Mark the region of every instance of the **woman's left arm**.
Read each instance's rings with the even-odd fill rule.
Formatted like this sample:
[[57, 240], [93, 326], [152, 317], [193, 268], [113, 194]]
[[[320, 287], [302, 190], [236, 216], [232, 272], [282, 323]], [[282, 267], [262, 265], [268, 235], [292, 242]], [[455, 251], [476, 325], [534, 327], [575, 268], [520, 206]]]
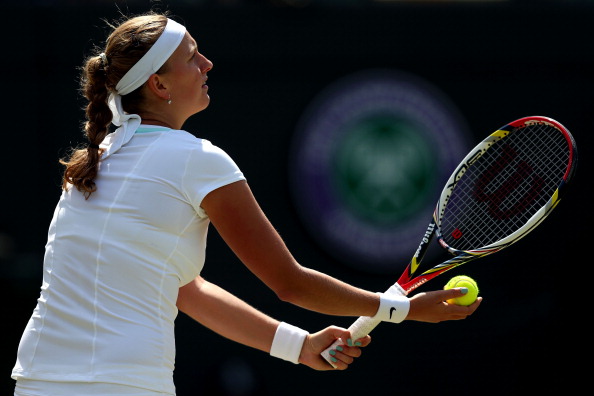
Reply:
[[199, 276], [189, 283], [180, 288], [177, 303], [178, 309], [203, 325], [221, 335], [232, 340], [266, 352], [270, 352], [270, 346], [279, 322], [264, 314], [240, 299], [216, 285], [205, 280]]

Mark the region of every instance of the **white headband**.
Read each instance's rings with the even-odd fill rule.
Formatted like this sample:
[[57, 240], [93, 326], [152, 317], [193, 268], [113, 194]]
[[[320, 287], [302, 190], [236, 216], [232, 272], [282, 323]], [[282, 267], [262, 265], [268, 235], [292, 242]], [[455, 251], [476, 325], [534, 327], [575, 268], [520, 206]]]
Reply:
[[116, 86], [116, 90], [119, 95], [125, 95], [133, 91], [143, 85], [152, 74], [156, 73], [173, 53], [181, 42], [185, 34], [186, 30], [184, 26], [168, 18], [166, 26], [160, 37], [156, 41], [148, 51], [121, 79]]
[[112, 123], [119, 127], [116, 131], [107, 135], [100, 146], [104, 149], [102, 156], [103, 159], [116, 151], [130, 140], [141, 123], [141, 119], [139, 115], [135, 114], [129, 114], [124, 111], [121, 101], [121, 96], [128, 94], [143, 85], [151, 75], [158, 71], [178, 47], [185, 35], [186, 29], [184, 26], [168, 18], [165, 29], [153, 45], [147, 52], [121, 79], [116, 86], [116, 93], [111, 93], [108, 100], [108, 104], [112, 112], [113, 116]]

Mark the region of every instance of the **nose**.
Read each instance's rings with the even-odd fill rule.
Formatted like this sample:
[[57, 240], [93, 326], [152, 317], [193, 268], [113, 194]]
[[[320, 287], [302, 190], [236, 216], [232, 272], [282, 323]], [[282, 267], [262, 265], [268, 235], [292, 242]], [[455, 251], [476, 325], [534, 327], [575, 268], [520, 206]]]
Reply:
[[200, 67], [203, 73], [205, 73], [209, 71], [213, 68], [214, 65], [213, 64], [209, 59], [204, 56], [200, 56], [202, 57], [201, 67]]

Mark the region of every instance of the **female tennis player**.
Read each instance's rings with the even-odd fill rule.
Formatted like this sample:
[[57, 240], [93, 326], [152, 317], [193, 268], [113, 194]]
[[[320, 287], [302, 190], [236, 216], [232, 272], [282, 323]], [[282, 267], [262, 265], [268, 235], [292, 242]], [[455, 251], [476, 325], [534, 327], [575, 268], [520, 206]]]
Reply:
[[[392, 297], [363, 290], [299, 264], [264, 215], [236, 163], [220, 148], [181, 129], [187, 118], [209, 106], [207, 76], [214, 64], [200, 53], [196, 42], [183, 26], [164, 15], [151, 13], [125, 20], [111, 32], [102, 51], [86, 59], [80, 85], [87, 101], [85, 131], [89, 144], [61, 162], [65, 165], [63, 190], [49, 228], [40, 298], [23, 334], [12, 376], [16, 381], [15, 396], [74, 395], [174, 395], [174, 321], [179, 310], [224, 337], [294, 363], [301, 363], [319, 371], [333, 369], [319, 354], [338, 337], [349, 341], [330, 352], [337, 369], [346, 369], [370, 341], [369, 337], [351, 341], [348, 330], [332, 326], [313, 334], [268, 316], [199, 275], [204, 263], [207, 231], [211, 222], [240, 260], [284, 301], [324, 314], [350, 316], [377, 316], [385, 321], [400, 322], [405, 319], [432, 322], [465, 318], [477, 308], [478, 302], [470, 307], [453, 306], [443, 302], [464, 293], [462, 289], [417, 294], [410, 299], [402, 296]], [[118, 127], [113, 133], [108, 132], [111, 123]]]

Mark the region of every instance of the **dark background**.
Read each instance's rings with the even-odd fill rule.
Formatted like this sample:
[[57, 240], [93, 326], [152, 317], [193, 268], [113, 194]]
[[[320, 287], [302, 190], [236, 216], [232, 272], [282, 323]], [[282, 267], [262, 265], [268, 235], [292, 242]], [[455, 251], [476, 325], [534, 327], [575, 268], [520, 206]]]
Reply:
[[[372, 334], [374, 341], [349, 371], [324, 373], [294, 365], [230, 342], [180, 315], [177, 327], [178, 358], [175, 376], [179, 395], [279, 395], [328, 394], [357, 395], [370, 389], [389, 394], [467, 393], [484, 394], [572, 390], [584, 387], [586, 366], [576, 363], [590, 358], [586, 303], [590, 257], [582, 254], [593, 217], [587, 205], [592, 191], [590, 149], [593, 121], [594, 7], [579, 1], [426, 2], [310, 2], [172, 1], [159, 4], [181, 18], [215, 66], [209, 77], [211, 107], [188, 122], [185, 128], [225, 149], [243, 169], [261, 205], [300, 262], [361, 287], [383, 291], [404, 268], [395, 268], [393, 274], [368, 273], [354, 269], [329, 256], [308, 234], [296, 214], [287, 179], [290, 144], [298, 119], [317, 93], [341, 77], [370, 68], [391, 68], [416, 74], [442, 90], [460, 110], [477, 141], [500, 126], [519, 117], [538, 114], [556, 118], [572, 131], [580, 149], [580, 165], [568, 195], [548, 220], [518, 245], [450, 274], [466, 273], [478, 280], [484, 300], [479, 310], [466, 321], [436, 324], [414, 323], [380, 325]], [[39, 291], [43, 251], [49, 222], [60, 191], [61, 168], [57, 162], [70, 146], [83, 142], [80, 124], [83, 115], [77, 89], [77, 69], [94, 44], [101, 45], [107, 31], [102, 20], [119, 17], [118, 7], [126, 14], [144, 12], [151, 6], [148, 1], [111, 2], [35, 1], [0, 5], [3, 18], [0, 72], [3, 87], [0, 223], [0, 281], [3, 305], [0, 394], [12, 395], [13, 383], [10, 376], [20, 335], [35, 305]], [[282, 303], [241, 265], [213, 231], [210, 238], [204, 275], [272, 316], [313, 331], [332, 324], [348, 327], [353, 319], [328, 317]], [[419, 292], [442, 287], [448, 277], [422, 287]]]

